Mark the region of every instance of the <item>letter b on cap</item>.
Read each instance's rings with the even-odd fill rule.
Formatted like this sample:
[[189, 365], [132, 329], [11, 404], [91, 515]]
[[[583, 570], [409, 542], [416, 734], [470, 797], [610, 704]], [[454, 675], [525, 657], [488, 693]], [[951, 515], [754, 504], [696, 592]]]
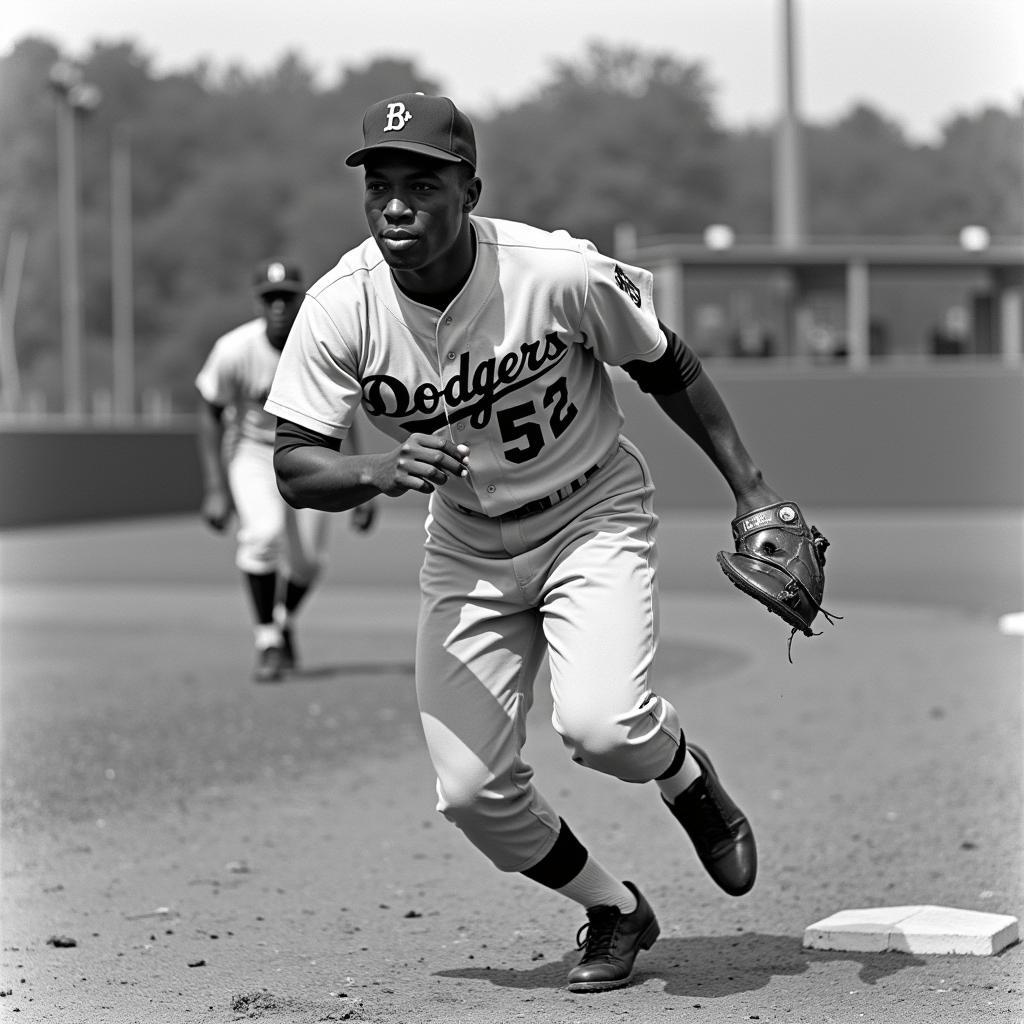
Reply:
[[387, 105], [387, 117], [384, 131], [400, 131], [412, 117], [402, 102], [392, 102]]

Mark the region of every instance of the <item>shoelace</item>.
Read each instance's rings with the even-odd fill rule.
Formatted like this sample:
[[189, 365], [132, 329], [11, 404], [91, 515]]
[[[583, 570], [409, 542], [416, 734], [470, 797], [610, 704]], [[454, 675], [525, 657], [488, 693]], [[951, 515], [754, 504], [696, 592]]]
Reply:
[[[831, 613], [815, 601], [818, 610], [826, 619], [830, 625], [834, 625], [836, 619], [841, 619], [844, 617], [833, 613]], [[797, 632], [806, 632], [799, 627], [793, 625], [789, 638], [787, 648], [787, 654], [790, 664], [793, 664], [792, 653], [792, 642]], [[808, 632], [805, 634], [811, 636], [820, 636], [823, 632]]]
[[[744, 552], [744, 555], [752, 560], [764, 564], [787, 575], [791, 578], [783, 590], [778, 596], [787, 603], [795, 602], [798, 597], [797, 586], [815, 608], [819, 612], [826, 618], [830, 625], [834, 625], [836, 619], [843, 619], [843, 616], [828, 611], [817, 601], [800, 579], [793, 574], [787, 567], [780, 564], [755, 552]], [[788, 660], [792, 665], [792, 645], [793, 639], [798, 631], [808, 636], [821, 636], [821, 632], [816, 633], [802, 627], [792, 626], [787, 647]], [[824, 559], [822, 554], [822, 564]]]
[[588, 921], [580, 927], [576, 935], [577, 948], [585, 951], [581, 963], [609, 956], [613, 948], [622, 914], [618, 907], [598, 907], [588, 910]]

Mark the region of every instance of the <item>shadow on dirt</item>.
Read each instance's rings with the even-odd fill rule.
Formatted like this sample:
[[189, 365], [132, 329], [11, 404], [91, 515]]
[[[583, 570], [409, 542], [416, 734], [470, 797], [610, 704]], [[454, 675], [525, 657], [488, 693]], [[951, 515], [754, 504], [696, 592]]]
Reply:
[[[800, 975], [808, 971], [812, 965], [835, 961], [848, 961], [860, 964], [858, 978], [863, 984], [872, 985], [900, 971], [925, 965], [926, 961], [913, 955], [893, 953], [877, 954], [804, 950], [800, 939], [792, 936], [748, 933], [741, 936], [719, 936], [663, 939], [639, 959], [634, 979], [639, 982], [656, 978], [664, 981], [666, 994], [693, 997], [722, 997], [763, 989], [776, 977]], [[499, 987], [515, 989], [563, 988], [567, 971], [579, 961], [575, 950], [556, 962], [550, 962], [525, 970], [470, 968], [437, 972], [438, 976], [485, 981]]]

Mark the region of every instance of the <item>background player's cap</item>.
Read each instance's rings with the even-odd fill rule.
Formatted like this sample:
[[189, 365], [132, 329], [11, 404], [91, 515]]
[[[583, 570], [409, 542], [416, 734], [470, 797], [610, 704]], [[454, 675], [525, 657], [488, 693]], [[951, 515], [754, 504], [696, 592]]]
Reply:
[[401, 94], [374, 104], [367, 109], [363, 119], [363, 147], [347, 157], [346, 164], [353, 167], [364, 163], [368, 153], [383, 150], [406, 150], [449, 162], [464, 162], [476, 169], [476, 148], [474, 131], [470, 121], [448, 97], [430, 96], [417, 92]]
[[305, 288], [301, 271], [297, 265], [291, 262], [280, 260], [268, 260], [260, 263], [256, 268], [253, 275], [253, 285], [257, 296], [283, 292], [305, 294]]

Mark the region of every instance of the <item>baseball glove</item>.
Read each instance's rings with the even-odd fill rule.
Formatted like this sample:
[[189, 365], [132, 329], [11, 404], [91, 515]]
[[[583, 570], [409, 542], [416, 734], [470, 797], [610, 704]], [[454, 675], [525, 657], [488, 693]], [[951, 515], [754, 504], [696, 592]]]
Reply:
[[731, 521], [736, 551], [732, 553], [719, 551], [717, 560], [725, 574], [736, 587], [757, 600], [792, 627], [788, 651], [790, 662], [793, 638], [798, 630], [810, 637], [816, 635], [810, 627], [819, 610], [830, 622], [841, 617], [828, 612], [821, 605], [824, 589], [825, 551], [830, 543], [815, 527], [808, 525], [798, 506], [790, 501], [758, 508]]

